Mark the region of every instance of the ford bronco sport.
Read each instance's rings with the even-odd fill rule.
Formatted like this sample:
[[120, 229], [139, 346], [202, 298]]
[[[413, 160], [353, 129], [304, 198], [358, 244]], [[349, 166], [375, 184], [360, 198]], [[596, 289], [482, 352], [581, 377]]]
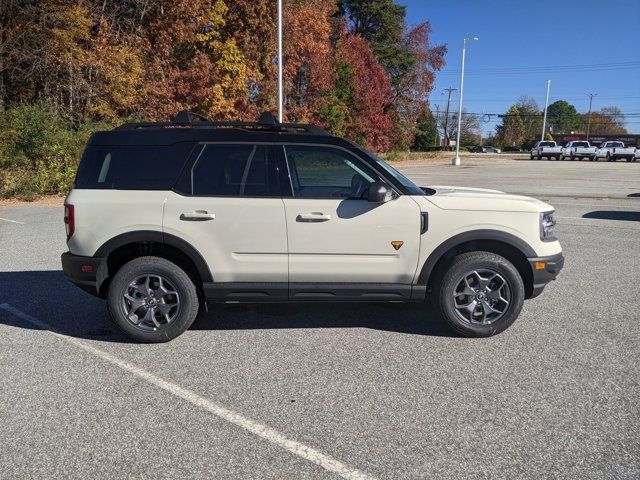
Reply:
[[110, 131], [93, 133], [79, 165], [75, 185], [64, 203], [68, 251], [62, 255], [63, 270], [69, 279], [83, 289], [106, 300], [112, 320], [129, 336], [141, 342], [170, 341], [190, 327], [200, 308], [218, 302], [422, 302], [430, 298], [446, 323], [457, 333], [468, 336], [489, 336], [508, 328], [519, 315], [525, 299], [536, 297], [559, 272], [564, 262], [561, 247], [554, 235], [554, 208], [535, 199], [485, 189], [444, 187], [420, 188], [389, 165], [357, 145], [312, 125], [277, 123], [272, 114], [263, 114], [258, 122], [212, 122], [189, 112], [181, 112], [173, 122], [127, 124]]

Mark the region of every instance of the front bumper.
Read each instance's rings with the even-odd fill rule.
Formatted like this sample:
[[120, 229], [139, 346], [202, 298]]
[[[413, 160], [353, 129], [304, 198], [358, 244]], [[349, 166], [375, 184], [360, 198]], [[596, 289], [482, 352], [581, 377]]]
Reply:
[[533, 289], [529, 298], [534, 298], [541, 294], [547, 284], [554, 280], [560, 272], [564, 265], [564, 257], [562, 252], [551, 256], [534, 258], [528, 258], [533, 274]]
[[100, 296], [100, 288], [107, 276], [106, 262], [104, 258], [89, 257], [74, 255], [69, 252], [66, 252], [61, 255], [62, 268], [68, 280], [83, 290], [96, 296]]

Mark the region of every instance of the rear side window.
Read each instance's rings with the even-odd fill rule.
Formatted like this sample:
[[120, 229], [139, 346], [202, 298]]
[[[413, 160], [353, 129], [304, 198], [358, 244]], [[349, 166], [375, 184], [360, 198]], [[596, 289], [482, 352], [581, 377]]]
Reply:
[[191, 169], [190, 176], [192, 194], [196, 196], [233, 196], [256, 197], [280, 197], [280, 192], [276, 162], [272, 157], [270, 147], [265, 145], [237, 144], [207, 144]]
[[75, 188], [82, 189], [156, 190], [170, 190], [174, 184], [194, 144], [186, 142], [167, 146], [88, 146], [84, 153], [77, 172]]

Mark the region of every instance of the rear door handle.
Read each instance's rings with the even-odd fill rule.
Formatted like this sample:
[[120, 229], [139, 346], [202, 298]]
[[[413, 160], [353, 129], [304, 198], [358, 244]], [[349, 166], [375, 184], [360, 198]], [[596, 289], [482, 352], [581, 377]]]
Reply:
[[302, 213], [297, 216], [296, 221], [301, 222], [307, 222], [311, 223], [316, 222], [323, 222], [331, 220], [331, 216], [327, 214], [323, 214], [322, 212], [311, 212], [309, 213]]
[[215, 219], [215, 213], [209, 213], [205, 210], [197, 210], [192, 212], [183, 212], [180, 216], [180, 220], [187, 221], [206, 221]]

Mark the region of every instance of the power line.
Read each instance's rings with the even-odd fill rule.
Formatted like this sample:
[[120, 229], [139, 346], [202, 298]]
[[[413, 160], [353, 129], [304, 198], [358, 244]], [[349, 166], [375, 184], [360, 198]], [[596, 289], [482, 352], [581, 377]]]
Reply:
[[[631, 62], [619, 62], [611, 63], [589, 64], [564, 65], [524, 67], [484, 68], [469, 69], [468, 74], [472, 75], [519, 74], [546, 73], [565, 73], [589, 71], [606, 71], [621, 70], [640, 69], [640, 62], [635, 61]], [[440, 75], [459, 75], [458, 71], [452, 70], [447, 72], [441, 72]]]

